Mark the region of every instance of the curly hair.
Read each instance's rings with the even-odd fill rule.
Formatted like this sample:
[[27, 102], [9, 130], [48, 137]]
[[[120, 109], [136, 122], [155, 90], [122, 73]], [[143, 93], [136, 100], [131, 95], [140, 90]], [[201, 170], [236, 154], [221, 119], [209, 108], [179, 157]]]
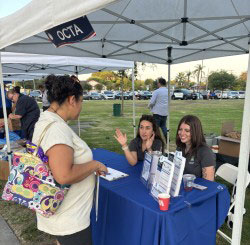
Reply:
[[45, 79], [45, 84], [47, 91], [48, 100], [50, 103], [55, 102], [56, 102], [60, 105], [64, 103], [68, 96], [75, 96], [76, 100], [80, 100], [79, 99], [81, 95], [82, 97], [83, 91], [81, 84], [74, 78], [76, 77], [71, 77], [67, 75], [61, 76], [50, 75]]

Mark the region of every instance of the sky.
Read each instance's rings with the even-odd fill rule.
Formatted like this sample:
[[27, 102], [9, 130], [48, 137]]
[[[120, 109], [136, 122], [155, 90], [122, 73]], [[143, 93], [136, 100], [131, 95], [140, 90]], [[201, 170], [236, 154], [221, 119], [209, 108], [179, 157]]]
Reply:
[[[237, 76], [238, 76], [243, 72], [247, 71], [248, 61], [248, 55], [239, 55], [237, 56], [233, 56], [203, 60], [204, 71], [206, 76], [213, 71], [225, 70], [230, 73], [232, 73]], [[167, 65], [155, 65], [153, 66], [149, 64], [143, 69], [139, 69], [138, 79], [144, 80], [148, 78], [157, 79], [155, 78], [161, 77], [168, 78], [168, 69]], [[26, 5], [31, 0], [0, 0], [0, 18], [8, 15], [12, 13]], [[179, 72], [194, 71], [197, 64], [202, 64], [202, 61], [197, 61], [193, 62], [189, 62], [181, 64], [171, 65], [171, 79], [174, 79]], [[91, 75], [89, 74], [87, 75], [81, 75], [80, 79], [86, 79]]]

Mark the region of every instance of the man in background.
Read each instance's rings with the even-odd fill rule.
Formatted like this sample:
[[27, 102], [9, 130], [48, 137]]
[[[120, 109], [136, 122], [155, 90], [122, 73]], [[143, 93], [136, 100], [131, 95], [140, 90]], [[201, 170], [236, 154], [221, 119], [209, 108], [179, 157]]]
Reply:
[[167, 129], [166, 124], [168, 113], [168, 90], [166, 87], [166, 80], [163, 78], [159, 78], [157, 81], [157, 83], [158, 89], [157, 89], [153, 92], [152, 97], [150, 101], [148, 106], [153, 114], [153, 118], [154, 118], [157, 124], [161, 129], [164, 136], [165, 136], [167, 142]]
[[[10, 101], [7, 97], [6, 91], [4, 88], [5, 99], [6, 107], [7, 117], [12, 111], [12, 104], [11, 99]], [[0, 90], [0, 118], [4, 118], [3, 109], [2, 97], [1, 88]]]
[[16, 107], [15, 114], [9, 114], [9, 118], [14, 119], [20, 119], [21, 123], [21, 128], [23, 132], [24, 137], [29, 140], [31, 141], [33, 135], [35, 123], [38, 121], [40, 114], [40, 110], [34, 98], [28, 96], [21, 93], [20, 94], [20, 90], [14, 88], [13, 90], [9, 90], [7, 93], [7, 97], [16, 104]]
[[39, 90], [41, 91], [42, 95], [42, 107], [43, 111], [45, 111], [49, 108], [50, 104], [47, 98], [47, 90], [46, 90], [44, 85], [39, 85]]

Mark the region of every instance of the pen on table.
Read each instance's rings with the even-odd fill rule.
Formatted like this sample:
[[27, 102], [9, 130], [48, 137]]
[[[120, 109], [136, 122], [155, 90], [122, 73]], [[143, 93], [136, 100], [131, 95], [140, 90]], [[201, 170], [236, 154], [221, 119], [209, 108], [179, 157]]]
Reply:
[[103, 171], [100, 171], [105, 175], [111, 175], [111, 173]]

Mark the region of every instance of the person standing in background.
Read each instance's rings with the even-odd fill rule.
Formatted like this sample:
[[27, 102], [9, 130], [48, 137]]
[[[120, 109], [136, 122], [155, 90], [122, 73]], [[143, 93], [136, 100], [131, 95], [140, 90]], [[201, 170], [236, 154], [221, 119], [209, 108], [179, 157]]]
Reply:
[[43, 111], [46, 111], [50, 106], [50, 104], [47, 98], [47, 91], [44, 86], [45, 85], [39, 85], [39, 90], [41, 91], [42, 95], [42, 107]]
[[155, 119], [157, 125], [161, 128], [162, 132], [166, 139], [167, 142], [167, 129], [166, 124], [168, 113], [168, 90], [166, 87], [166, 80], [163, 78], [159, 78], [157, 82], [158, 89], [157, 89], [153, 92], [152, 97], [150, 101], [148, 106], [153, 114], [153, 118]]
[[21, 128], [23, 132], [24, 137], [29, 140], [31, 141], [33, 135], [35, 123], [38, 121], [40, 114], [40, 110], [34, 98], [28, 96], [21, 93], [20, 92], [20, 88], [19, 91], [16, 87], [12, 90], [7, 91], [7, 97], [16, 104], [16, 107], [15, 114], [9, 114], [9, 118], [14, 119], [20, 119], [21, 123]]
[[[7, 116], [9, 116], [9, 115], [12, 111], [12, 104], [11, 99], [10, 101], [7, 97], [6, 90], [4, 89], [5, 98], [6, 108]], [[0, 91], [0, 118], [4, 118], [3, 109], [2, 97], [1, 90]]]

